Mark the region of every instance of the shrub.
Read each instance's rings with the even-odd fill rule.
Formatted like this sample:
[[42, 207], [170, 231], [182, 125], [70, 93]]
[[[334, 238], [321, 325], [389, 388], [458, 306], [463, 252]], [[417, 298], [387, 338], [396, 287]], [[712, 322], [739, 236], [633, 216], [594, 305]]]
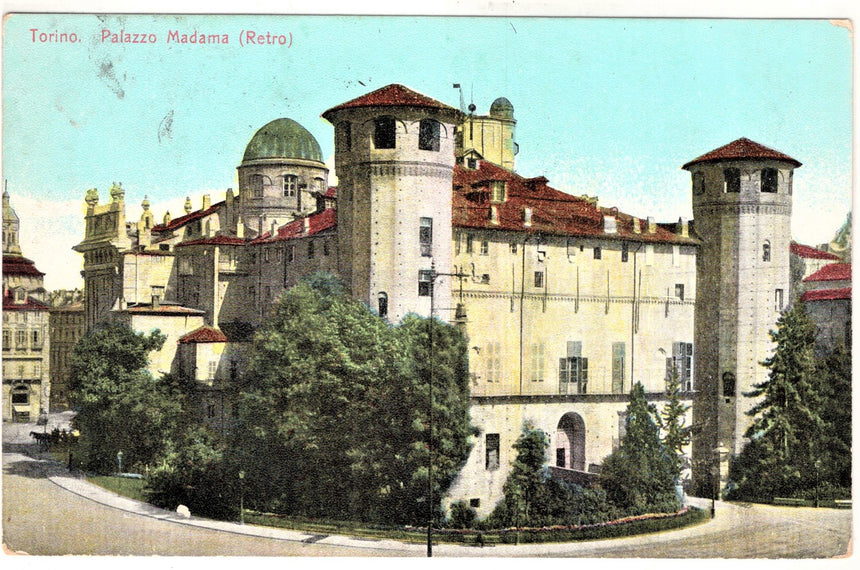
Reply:
[[450, 515], [449, 524], [450, 528], [461, 529], [472, 528], [477, 518], [476, 510], [467, 505], [465, 501], [459, 501], [452, 504], [450, 510], [451, 511]]

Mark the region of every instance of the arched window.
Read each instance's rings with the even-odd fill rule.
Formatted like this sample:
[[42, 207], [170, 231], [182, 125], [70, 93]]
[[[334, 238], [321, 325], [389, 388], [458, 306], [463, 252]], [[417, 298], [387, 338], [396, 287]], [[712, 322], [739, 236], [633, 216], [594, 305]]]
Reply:
[[284, 197], [295, 197], [296, 195], [298, 184], [298, 177], [294, 175], [288, 175], [283, 176], [283, 192]]
[[740, 174], [740, 170], [736, 168], [728, 168], [724, 170], [724, 175], [725, 193], [739, 193], [741, 188]]
[[373, 141], [375, 149], [394, 149], [396, 141], [396, 126], [394, 117], [380, 117], [374, 120], [374, 132]]
[[419, 124], [419, 150], [439, 151], [440, 143], [440, 123], [433, 119], [422, 119]]
[[766, 168], [761, 171], [761, 192], [772, 193], [777, 193], [778, 189], [778, 170], [771, 168]]
[[388, 310], [388, 297], [387, 293], [383, 291], [379, 293], [378, 298], [378, 314], [380, 318], [387, 318]]
[[765, 241], [762, 246], [762, 258], [763, 262], [771, 262], [771, 245], [769, 241]]

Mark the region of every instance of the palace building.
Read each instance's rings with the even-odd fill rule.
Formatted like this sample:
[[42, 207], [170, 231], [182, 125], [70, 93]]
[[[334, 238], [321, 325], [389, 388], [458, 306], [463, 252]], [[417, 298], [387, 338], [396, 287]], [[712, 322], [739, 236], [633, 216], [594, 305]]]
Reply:
[[599, 204], [597, 198], [567, 194], [551, 187], [548, 179], [516, 173], [515, 111], [508, 99], [498, 98], [484, 116], [452, 107], [396, 83], [331, 108], [321, 114], [333, 127], [338, 188], [330, 187], [320, 147], [313, 135], [290, 118], [277, 119], [260, 128], [248, 144], [238, 169], [238, 190], [213, 203], [207, 194], [197, 210], [187, 200], [184, 215], [156, 220], [145, 197], [140, 221], [125, 220], [125, 189], [114, 183], [103, 205], [95, 188], [86, 192], [86, 235], [74, 249], [84, 254], [85, 314], [87, 326], [115, 317], [142, 331], [159, 327], [169, 338], [150, 366], [154, 372], [173, 372], [196, 381], [200, 418], [219, 430], [229, 426], [232, 388], [241, 374], [249, 340], [281, 293], [312, 272], [327, 271], [339, 275], [352, 295], [393, 323], [411, 312], [455, 323], [468, 336], [472, 422], [477, 429], [470, 455], [447, 500], [466, 500], [483, 516], [493, 509], [516, 454], [512, 447], [527, 419], [552, 437], [548, 454], [554, 476], [586, 482], [624, 437], [625, 412], [632, 384], [641, 381], [651, 402], [662, 405], [668, 372], [677, 369], [696, 435], [691, 455], [694, 481], [705, 488], [713, 483], [716, 448], [739, 452], [751, 402], [741, 394], [767, 374], [758, 364], [772, 348], [767, 333], [789, 301], [790, 209], [795, 159], [743, 138], [683, 165], [691, 174], [695, 224], [682, 218], [666, 223]]

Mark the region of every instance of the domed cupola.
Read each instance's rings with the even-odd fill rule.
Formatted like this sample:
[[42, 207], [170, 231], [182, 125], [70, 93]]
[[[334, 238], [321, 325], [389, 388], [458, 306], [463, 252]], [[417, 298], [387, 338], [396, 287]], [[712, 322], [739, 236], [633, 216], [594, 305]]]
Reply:
[[504, 97], [498, 97], [492, 104], [490, 108], [490, 115], [494, 117], [509, 119], [514, 119], [514, 107], [508, 99]]
[[316, 207], [316, 195], [324, 193], [327, 188], [328, 170], [325, 166], [321, 148], [315, 137], [302, 125], [290, 118], [280, 118], [267, 123], [257, 131], [246, 146], [242, 161], [238, 169], [241, 216], [251, 235], [258, 235], [273, 224], [279, 225], [291, 220], [297, 215], [309, 215]]
[[299, 159], [323, 163], [322, 151], [319, 144], [313, 135], [299, 123], [289, 118], [279, 118], [268, 123], [257, 131], [246, 147], [242, 164], [263, 159]]

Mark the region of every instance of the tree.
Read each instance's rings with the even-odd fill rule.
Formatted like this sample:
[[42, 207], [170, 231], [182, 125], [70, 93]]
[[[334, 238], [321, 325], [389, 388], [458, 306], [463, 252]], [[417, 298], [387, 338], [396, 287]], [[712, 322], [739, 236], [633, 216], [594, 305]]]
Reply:
[[163, 346], [165, 338], [157, 329], [148, 335], [136, 333], [127, 326], [120, 324], [105, 324], [97, 327], [82, 338], [73, 348], [70, 384], [74, 403], [78, 411], [73, 423], [81, 433], [80, 447], [85, 468], [100, 472], [111, 472], [117, 469], [117, 453], [122, 452], [124, 469], [141, 467], [152, 461], [164, 448], [166, 439], [174, 433], [180, 421], [183, 393], [172, 377], [154, 378], [146, 369], [149, 353]]
[[681, 402], [680, 391], [681, 385], [676, 367], [672, 366], [666, 385], [666, 393], [668, 400], [661, 413], [657, 418], [660, 429], [664, 432], [663, 443], [667, 451], [672, 455], [673, 463], [673, 473], [676, 480], [680, 478], [681, 473], [687, 465], [687, 459], [684, 452], [684, 448], [689, 445], [691, 437], [691, 427], [685, 425], [685, 414], [691, 407]]
[[850, 498], [852, 460], [851, 449], [852, 438], [851, 365], [852, 356], [850, 348], [840, 344], [833, 351], [822, 358], [818, 366], [819, 385], [822, 397], [822, 407], [821, 418], [824, 424], [824, 441], [820, 451], [824, 453], [817, 477], [822, 481], [846, 491], [845, 496]]
[[770, 500], [776, 496], [792, 496], [806, 487], [814, 486], [817, 469], [816, 462], [821, 459], [826, 425], [821, 417], [822, 401], [819, 383], [816, 379], [814, 350], [815, 327], [801, 303], [797, 303], [779, 318], [776, 331], [771, 331], [770, 335], [776, 346], [773, 354], [761, 364], [770, 369], [769, 378], [744, 395], [760, 399], [748, 413], [755, 418], [745, 435], [750, 440], [732, 466], [730, 477], [737, 487], [731, 496], [745, 499]]
[[[246, 384], [241, 390], [235, 461], [245, 469], [248, 495], [259, 507], [286, 513], [418, 524], [426, 521], [427, 508], [429, 379], [432, 369], [434, 400], [433, 465], [435, 483], [434, 500], [437, 504], [468, 455], [468, 366], [465, 340], [457, 330], [434, 320], [409, 317], [398, 327], [392, 327], [359, 302], [343, 294], [338, 282], [331, 276], [316, 275], [288, 291], [273, 308], [272, 315], [255, 337]], [[434, 354], [429, 358], [428, 330], [433, 330]]]
[[674, 488], [676, 456], [667, 450], [660, 438], [659, 428], [655, 420], [657, 413], [656, 406], [647, 403], [643, 386], [637, 382], [632, 389], [626, 417], [626, 433], [619, 448], [604, 460], [600, 474], [601, 486], [606, 490], [608, 499], [623, 512], [633, 515], [649, 512], [675, 512], [679, 506]]

